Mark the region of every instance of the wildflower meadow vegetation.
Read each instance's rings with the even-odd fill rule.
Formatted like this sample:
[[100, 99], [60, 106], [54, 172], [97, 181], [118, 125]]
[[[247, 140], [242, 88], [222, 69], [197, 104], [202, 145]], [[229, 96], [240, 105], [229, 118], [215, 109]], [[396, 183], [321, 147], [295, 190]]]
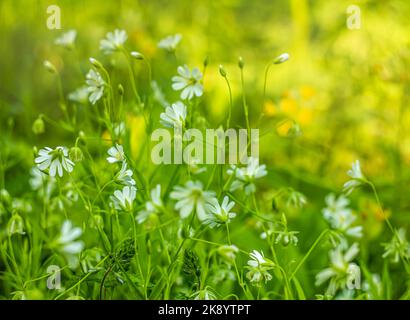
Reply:
[[46, 1], [28, 2], [5, 0], [0, 2], [0, 299], [15, 299], [410, 299], [409, 193], [410, 189], [409, 79], [410, 51], [408, 18], [410, 9], [408, 1], [362, 0], [352, 7], [349, 1], [139, 1]]

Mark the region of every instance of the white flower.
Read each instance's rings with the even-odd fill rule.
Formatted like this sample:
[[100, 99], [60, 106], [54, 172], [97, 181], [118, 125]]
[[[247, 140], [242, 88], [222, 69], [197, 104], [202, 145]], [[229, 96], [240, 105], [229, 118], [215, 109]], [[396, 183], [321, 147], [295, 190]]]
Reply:
[[86, 104], [88, 100], [89, 94], [89, 87], [85, 86], [83, 86], [68, 94], [68, 99], [72, 101], [77, 102], [82, 104]]
[[268, 272], [275, 267], [274, 263], [268, 259], [264, 258], [263, 252], [259, 252], [254, 250], [249, 254], [251, 259], [247, 261], [249, 271], [247, 274], [247, 278], [252, 282], [258, 284], [263, 280], [266, 282], [272, 279], [272, 275]]
[[84, 247], [84, 243], [75, 239], [79, 238], [82, 234], [82, 229], [78, 227], [73, 227], [71, 220], [65, 220], [62, 226], [60, 236], [57, 240], [58, 249], [67, 259], [71, 267], [75, 267], [78, 262], [78, 254], [82, 251]]
[[349, 203], [348, 199], [341, 194], [337, 199], [334, 194], [329, 194], [325, 199], [327, 207], [322, 210], [322, 213], [324, 217], [329, 223], [333, 229], [337, 230], [346, 235], [357, 238], [362, 238], [362, 226], [352, 226], [357, 219], [352, 210], [346, 207]]
[[49, 176], [54, 177], [57, 172], [60, 177], [64, 176], [63, 175], [63, 169], [70, 173], [73, 171], [74, 163], [68, 157], [68, 151], [66, 147], [57, 146], [54, 150], [48, 147], [43, 148], [39, 152], [39, 156], [35, 160], [35, 164], [36, 162], [38, 168], [43, 171], [49, 168]]
[[240, 168], [234, 165], [226, 172], [230, 175], [235, 174], [236, 180], [232, 184], [229, 191], [234, 191], [241, 188], [244, 188], [246, 195], [255, 192], [256, 190], [254, 183], [255, 179], [261, 178], [267, 174], [266, 167], [265, 165], [259, 165], [259, 161], [257, 158], [249, 157], [247, 161], [247, 166]]
[[106, 54], [111, 54], [121, 49], [123, 45], [127, 39], [127, 33], [123, 30], [116, 29], [114, 32], [108, 32], [106, 36], [106, 39], [101, 40], [100, 43], [100, 50], [101, 50]]
[[127, 163], [124, 161], [123, 160], [121, 169], [119, 172], [116, 176], [116, 181], [124, 185], [130, 186], [134, 186], [136, 183], [134, 179], [132, 177], [133, 173], [132, 170], [128, 169], [127, 168]]
[[151, 215], [155, 215], [159, 213], [160, 213], [163, 208], [163, 203], [161, 197], [161, 186], [159, 183], [155, 188], [151, 190], [151, 200], [146, 202], [145, 206], [145, 210], [140, 211], [137, 216], [136, 219], [140, 224], [147, 220]]
[[101, 74], [93, 69], [90, 69], [86, 76], [86, 82], [88, 86], [87, 90], [90, 94], [89, 97], [89, 101], [93, 104], [94, 104], [99, 100], [100, 100], [104, 93], [104, 89], [106, 84], [101, 75]]
[[212, 228], [218, 226], [229, 223], [237, 214], [229, 211], [235, 206], [235, 202], [230, 202], [228, 196], [225, 196], [221, 206], [216, 198], [211, 199], [209, 203], [205, 205], [209, 213], [207, 218], [205, 222]]
[[133, 209], [133, 203], [136, 198], [136, 193], [137, 189], [134, 187], [126, 186], [121, 190], [123, 191], [118, 190], [114, 191], [114, 195], [109, 197], [110, 198], [115, 209], [119, 210], [130, 211]]
[[288, 53], [284, 53], [275, 58], [273, 63], [276, 64], [280, 64], [287, 61], [288, 59], [289, 61], [290, 55]]
[[106, 158], [109, 163], [113, 163], [120, 162], [125, 160], [125, 156], [124, 154], [123, 147], [120, 145], [116, 144], [115, 146], [111, 147], [108, 151], [109, 157]]
[[409, 243], [406, 238], [406, 229], [402, 228], [395, 232], [393, 237], [389, 243], [383, 244], [385, 251], [382, 257], [385, 258], [390, 257], [394, 263], [398, 263], [401, 256], [404, 260], [410, 259], [410, 247]]
[[202, 183], [198, 181], [188, 181], [184, 187], [178, 186], [174, 187], [174, 191], [170, 195], [171, 198], [177, 200], [175, 207], [175, 209], [179, 211], [181, 218], [185, 218], [189, 216], [195, 208], [195, 210], [199, 220], [204, 221], [207, 217], [207, 212], [206, 214], [205, 204], [209, 202], [214, 196], [214, 192], [208, 191], [204, 191]]
[[198, 68], [194, 68], [191, 73], [187, 65], [179, 66], [177, 69], [179, 76], [174, 76], [172, 79], [173, 83], [172, 88], [176, 91], [182, 90], [180, 97], [184, 100], [187, 99], [191, 99], [195, 96], [202, 96], [203, 92], [203, 87], [201, 83], [202, 75]]
[[343, 187], [343, 191], [347, 194], [349, 194], [356, 188], [368, 182], [367, 181], [361, 170], [360, 164], [359, 160], [356, 160], [356, 161], [352, 163], [352, 167], [351, 168], [347, 173], [352, 179], [346, 182]]
[[166, 111], [160, 114], [161, 121], [160, 119], [161, 124], [167, 127], [174, 128], [181, 128], [184, 126], [186, 117], [187, 115], [187, 109], [185, 105], [181, 102], [179, 101], [169, 106], [171, 107], [166, 107]]
[[76, 38], [77, 33], [76, 30], [69, 30], [63, 34], [55, 40], [55, 44], [66, 48], [68, 49], [72, 49], [74, 47], [74, 43]]
[[158, 47], [163, 49], [169, 52], [173, 52], [175, 51], [177, 46], [181, 40], [182, 38], [183, 37], [179, 34], [174, 34], [176, 35], [171, 35], [166, 37], [158, 42]]
[[319, 286], [329, 280], [330, 280], [328, 288], [326, 293], [334, 296], [337, 290], [346, 288], [350, 277], [352, 275], [352, 271], [357, 270], [358, 268], [357, 264], [351, 262], [356, 256], [359, 252], [359, 248], [357, 243], [355, 243], [345, 251], [341, 245], [330, 251], [329, 255], [330, 261], [330, 267], [326, 268], [320, 272], [316, 276], [316, 285]]

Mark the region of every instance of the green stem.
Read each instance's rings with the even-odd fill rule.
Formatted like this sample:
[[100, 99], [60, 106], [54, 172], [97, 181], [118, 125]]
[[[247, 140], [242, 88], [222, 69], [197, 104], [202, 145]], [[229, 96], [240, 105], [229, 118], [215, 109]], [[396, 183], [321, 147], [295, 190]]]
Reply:
[[295, 269], [292, 273], [290, 277], [289, 276], [289, 280], [290, 282], [299, 270], [319, 243], [326, 234], [331, 231], [329, 229], [325, 229], [318, 237], [312, 245], [309, 250], [298, 264]]
[[228, 113], [227, 124], [227, 129], [229, 129], [230, 125], [231, 116], [233, 107], [232, 94], [231, 87], [228, 79], [226, 76], [224, 77], [228, 87], [230, 100], [230, 105]]
[[248, 111], [248, 106], [246, 100], [245, 90], [244, 79], [243, 70], [241, 67], [241, 76], [242, 94], [242, 99], [246, 124], [247, 129], [248, 139], [250, 139], [250, 127]]

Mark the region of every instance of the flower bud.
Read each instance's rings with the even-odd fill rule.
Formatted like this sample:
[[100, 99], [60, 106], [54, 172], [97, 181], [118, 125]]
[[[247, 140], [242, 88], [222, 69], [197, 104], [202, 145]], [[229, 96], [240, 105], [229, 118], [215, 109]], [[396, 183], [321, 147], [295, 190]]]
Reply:
[[120, 83], [118, 86], [118, 94], [121, 96], [125, 95], [124, 94], [124, 89], [122, 85]]
[[137, 60], [143, 60], [144, 58], [144, 56], [140, 53], [136, 51], [133, 51], [129, 54], [131, 54], [131, 56]]
[[57, 73], [57, 69], [55, 67], [50, 61], [46, 60], [43, 63], [43, 64], [47, 71], [49, 71], [51, 73], [55, 74]]
[[102, 229], [104, 226], [104, 221], [102, 216], [98, 214], [94, 214], [96, 215], [93, 215], [93, 219], [91, 221], [91, 227], [98, 229]]
[[242, 57], [240, 56], [238, 60], [238, 65], [240, 69], [243, 69], [244, 67], [244, 62]]
[[281, 239], [281, 244], [285, 247], [289, 245], [290, 241], [289, 236], [288, 234], [284, 234], [282, 238]]
[[41, 115], [33, 122], [32, 129], [33, 133], [37, 135], [44, 133], [45, 129], [45, 125]]
[[79, 147], [75, 146], [70, 149], [69, 154], [70, 159], [74, 161], [74, 162], [78, 162], [82, 161], [83, 157], [83, 153]]
[[85, 135], [84, 131], [80, 130], [78, 135], [80, 139], [84, 141], [86, 139], [86, 135]]
[[101, 63], [99, 61], [92, 57], [90, 57], [89, 60], [92, 65], [96, 68], [99, 69], [103, 69], [103, 67]]
[[206, 56], [206, 57], [203, 62], [203, 66], [206, 67], [208, 66], [209, 62], [209, 56]]
[[280, 55], [274, 59], [273, 63], [276, 64], [280, 64], [286, 62], [288, 59], [289, 61], [290, 55], [288, 53], [284, 53]]
[[222, 65], [219, 65], [219, 71], [222, 77], [226, 78], [227, 74], [225, 70]]

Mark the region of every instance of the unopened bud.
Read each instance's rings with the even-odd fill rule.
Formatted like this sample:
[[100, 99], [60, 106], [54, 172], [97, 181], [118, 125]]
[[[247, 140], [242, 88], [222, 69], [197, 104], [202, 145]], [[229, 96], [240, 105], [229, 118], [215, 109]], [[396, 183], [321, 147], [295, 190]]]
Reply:
[[92, 65], [96, 68], [99, 69], [103, 69], [103, 67], [101, 63], [99, 61], [92, 57], [90, 57], [89, 60]]
[[79, 131], [78, 137], [82, 140], [84, 141], [86, 138], [86, 133], [85, 135], [84, 131], [80, 130], [82, 131]]
[[43, 64], [47, 71], [49, 71], [51, 73], [55, 74], [57, 73], [57, 69], [55, 67], [50, 61], [46, 60], [43, 63]]
[[140, 53], [136, 51], [133, 51], [129, 54], [131, 54], [131, 56], [137, 60], [143, 60], [144, 58], [144, 56]]
[[238, 65], [240, 69], [243, 69], [244, 67], [244, 62], [242, 57], [240, 56], [238, 60]]
[[32, 129], [33, 133], [37, 135], [44, 133], [45, 129], [45, 125], [41, 115], [33, 122]]
[[288, 59], [289, 61], [290, 55], [288, 53], [284, 53], [278, 56], [278, 57], [274, 59], [273, 63], [276, 64], [280, 64], [286, 62]]
[[118, 86], [118, 94], [121, 96], [125, 95], [124, 94], [124, 89], [122, 85], [120, 83]]
[[222, 77], [226, 78], [227, 74], [225, 70], [222, 65], [219, 65], [219, 71]]
[[204, 67], [207, 67], [209, 63], [209, 58], [207, 55], [203, 62]]
[[70, 149], [69, 154], [70, 159], [75, 162], [80, 162], [83, 158], [83, 153], [79, 147], [75, 146]]

